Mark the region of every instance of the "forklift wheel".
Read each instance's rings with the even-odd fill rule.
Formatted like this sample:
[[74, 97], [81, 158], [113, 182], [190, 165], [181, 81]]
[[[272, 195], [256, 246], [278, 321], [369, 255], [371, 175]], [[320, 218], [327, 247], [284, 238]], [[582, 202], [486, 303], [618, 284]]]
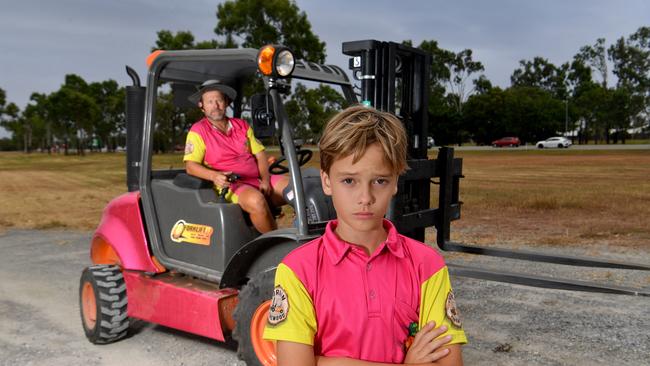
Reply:
[[79, 305], [83, 328], [89, 341], [95, 344], [105, 344], [114, 342], [126, 336], [129, 325], [129, 320], [127, 314], [127, 302], [126, 285], [119, 266], [96, 265], [87, 268], [83, 271], [80, 282], [79, 295]]
[[267, 366], [276, 365], [277, 361], [274, 342], [264, 340], [262, 337], [264, 328], [266, 324], [272, 295], [274, 281], [275, 271], [270, 271], [261, 273], [252, 278], [240, 292], [239, 297], [238, 304], [233, 314], [236, 323], [233, 336], [238, 342], [238, 357], [246, 362], [247, 365]]

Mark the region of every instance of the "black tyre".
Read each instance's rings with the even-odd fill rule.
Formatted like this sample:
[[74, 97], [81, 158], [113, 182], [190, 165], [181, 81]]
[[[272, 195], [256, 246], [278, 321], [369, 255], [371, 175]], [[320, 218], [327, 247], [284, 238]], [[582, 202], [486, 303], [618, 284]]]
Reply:
[[106, 265], [96, 265], [87, 268], [82, 272], [79, 291], [79, 305], [82, 324], [85, 334], [89, 341], [95, 344], [105, 344], [114, 342], [126, 336], [129, 325], [129, 319], [127, 313], [127, 296], [124, 278], [119, 267]]
[[277, 359], [273, 342], [266, 341], [262, 339], [263, 328], [266, 323], [274, 286], [275, 271], [269, 271], [260, 273], [253, 277], [239, 293], [237, 306], [233, 314], [234, 319], [236, 323], [233, 333], [233, 337], [238, 343], [237, 353], [239, 358], [245, 361], [247, 365], [252, 366], [268, 365], [275, 364]]
[[536, 146], [540, 149], [543, 149], [544, 148], [543, 144], [539, 144]]
[[562, 144], [558, 144], [558, 148], [563, 148], [564, 146]]

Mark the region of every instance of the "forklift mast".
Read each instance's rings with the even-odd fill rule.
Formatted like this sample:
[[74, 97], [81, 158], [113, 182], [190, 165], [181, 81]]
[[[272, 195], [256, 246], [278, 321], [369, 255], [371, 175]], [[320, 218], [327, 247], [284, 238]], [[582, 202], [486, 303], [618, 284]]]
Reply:
[[[458, 197], [458, 188], [462, 167], [462, 160], [453, 158], [453, 148], [441, 148], [437, 159], [428, 159], [427, 151], [429, 82], [431, 55], [421, 50], [405, 45], [393, 42], [382, 42], [374, 40], [343, 42], [343, 53], [351, 57], [350, 66], [355, 78], [361, 82], [361, 103], [395, 115], [403, 122], [408, 138], [408, 171], [400, 177], [398, 184], [398, 192], [392, 201], [386, 217], [394, 222], [399, 232], [416, 240], [425, 241], [425, 227], [436, 226], [438, 233], [438, 244], [449, 239], [450, 221], [460, 219], [460, 203]], [[437, 209], [430, 209], [431, 189], [431, 181], [433, 177], [440, 177], [439, 205]]]

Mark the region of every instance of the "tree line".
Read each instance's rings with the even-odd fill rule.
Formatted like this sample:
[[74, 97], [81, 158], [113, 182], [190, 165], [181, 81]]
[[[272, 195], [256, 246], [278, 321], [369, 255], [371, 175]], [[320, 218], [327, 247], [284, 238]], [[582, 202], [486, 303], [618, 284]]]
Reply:
[[[609, 143], [625, 142], [629, 130], [635, 128], [647, 133], [650, 110], [650, 27], [641, 26], [636, 32], [609, 45], [601, 38], [579, 49], [570, 61], [557, 66], [542, 57], [521, 61], [510, 77], [511, 85], [504, 89], [493, 86], [484, 74], [485, 66], [474, 58], [471, 48], [456, 52], [441, 48], [436, 40], [423, 41], [417, 47], [432, 54], [429, 109], [429, 131], [439, 145], [467, 143], [488, 144], [494, 139], [509, 135], [518, 136], [522, 141], [531, 142], [567, 132], [579, 143], [590, 141]], [[87, 150], [100, 149], [114, 151], [125, 144], [124, 89], [113, 80], [87, 83], [80, 75], [66, 75], [60, 89], [49, 94], [33, 93], [27, 106], [22, 110], [15, 104], [7, 101], [5, 91], [0, 87], [0, 125], [11, 133], [11, 138], [0, 139], [0, 149], [52, 151], [58, 149], [67, 154], [70, 147], [80, 154]], [[215, 33], [221, 40], [196, 41], [191, 31], [160, 30], [152, 50], [163, 49], [167, 50], [246, 47], [257, 48], [269, 43], [283, 44], [291, 48], [299, 58], [322, 63], [326, 58], [325, 45], [312, 30], [306, 14], [292, 1], [231, 0], [217, 5]], [[346, 104], [343, 97], [333, 89], [324, 85], [312, 89], [298, 83], [287, 100], [287, 110], [297, 136], [309, 140], [318, 140], [325, 122]], [[184, 135], [191, 124], [201, 116], [199, 110], [185, 110], [175, 106], [171, 92], [159, 92], [154, 144], [155, 151], [172, 151], [184, 143]], [[610, 68], [618, 81], [612, 86], [608, 79]], [[410, 40], [403, 40], [404, 44], [414, 46]], [[256, 89], [261, 86], [253, 84], [249, 88]]]

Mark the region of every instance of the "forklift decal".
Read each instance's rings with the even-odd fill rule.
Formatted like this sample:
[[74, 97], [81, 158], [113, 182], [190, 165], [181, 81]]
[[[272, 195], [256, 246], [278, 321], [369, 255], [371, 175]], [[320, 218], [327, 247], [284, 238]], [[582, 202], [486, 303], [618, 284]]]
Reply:
[[170, 235], [172, 241], [180, 243], [180, 242], [184, 242], [202, 245], [209, 245], [212, 234], [214, 230], [211, 226], [188, 223], [183, 220], [178, 220], [172, 228]]

